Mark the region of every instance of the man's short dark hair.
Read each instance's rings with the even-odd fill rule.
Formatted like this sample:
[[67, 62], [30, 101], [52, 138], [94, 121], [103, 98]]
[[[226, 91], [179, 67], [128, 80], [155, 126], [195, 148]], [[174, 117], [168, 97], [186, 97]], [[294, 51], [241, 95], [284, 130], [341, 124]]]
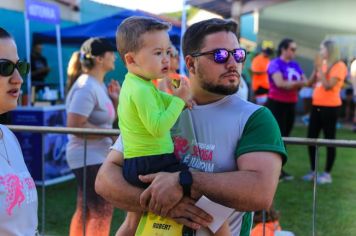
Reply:
[[0, 27], [0, 38], [12, 38], [12, 37], [4, 28]]
[[129, 52], [137, 52], [142, 48], [143, 44], [141, 36], [147, 32], [163, 30], [165, 31], [169, 31], [171, 27], [170, 23], [160, 21], [150, 17], [134, 16], [126, 19], [120, 24], [117, 30], [116, 35], [116, 45], [120, 56], [124, 62], [124, 55]]
[[182, 46], [183, 46], [183, 53], [184, 57], [191, 54], [196, 53], [204, 46], [203, 43], [206, 36], [213, 33], [224, 31], [234, 33], [237, 37], [237, 32], [238, 24], [234, 21], [214, 18], [202, 21], [201, 21], [190, 26], [187, 30], [184, 35]]

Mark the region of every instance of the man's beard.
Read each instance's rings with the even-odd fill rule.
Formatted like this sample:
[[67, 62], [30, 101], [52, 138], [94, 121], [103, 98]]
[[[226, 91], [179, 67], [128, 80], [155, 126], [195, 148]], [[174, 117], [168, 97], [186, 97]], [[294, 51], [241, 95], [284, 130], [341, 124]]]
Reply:
[[204, 81], [201, 81], [201, 84], [203, 89], [212, 93], [213, 93], [221, 95], [231, 95], [237, 92], [239, 88], [239, 86], [237, 85], [226, 86], [220, 85], [215, 85], [211, 83], [208, 83]]
[[231, 85], [226, 86], [222, 85], [214, 85], [213, 83], [205, 81], [204, 78], [205, 77], [202, 72], [198, 70], [198, 75], [200, 80], [200, 84], [203, 89], [207, 91], [215, 94], [224, 95], [231, 95], [237, 92], [239, 88], [239, 83], [236, 85], [233, 84]]

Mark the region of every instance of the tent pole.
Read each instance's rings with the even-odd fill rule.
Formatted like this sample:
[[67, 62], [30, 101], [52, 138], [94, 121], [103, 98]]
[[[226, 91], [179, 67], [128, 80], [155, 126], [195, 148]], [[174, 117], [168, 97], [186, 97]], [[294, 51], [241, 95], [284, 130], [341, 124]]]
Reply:
[[[25, 32], [26, 50], [26, 59], [29, 64], [31, 62], [30, 51], [30, 25], [29, 20], [27, 17], [27, 13], [25, 13]], [[31, 82], [31, 70], [30, 70], [27, 76], [27, 106], [31, 106], [32, 99]]]
[[238, 24], [238, 30], [237, 35], [238, 33], [238, 38], [240, 38], [241, 30], [241, 26], [240, 21], [241, 15], [243, 4], [243, 0], [234, 0], [232, 4], [231, 11], [231, 15], [232, 19], [234, 19]]
[[181, 28], [180, 45], [180, 57], [179, 64], [179, 73], [182, 75], [186, 75], [184, 68], [185, 68], [185, 62], [182, 49], [183, 37], [186, 30], [186, 10], [187, 12], [186, 0], [182, 0], [182, 5], [183, 3], [182, 10]]
[[56, 37], [57, 45], [58, 63], [59, 77], [59, 81], [60, 97], [62, 101], [64, 98], [64, 84], [63, 73], [62, 58], [62, 54], [61, 37], [60, 28], [60, 24], [56, 24]]

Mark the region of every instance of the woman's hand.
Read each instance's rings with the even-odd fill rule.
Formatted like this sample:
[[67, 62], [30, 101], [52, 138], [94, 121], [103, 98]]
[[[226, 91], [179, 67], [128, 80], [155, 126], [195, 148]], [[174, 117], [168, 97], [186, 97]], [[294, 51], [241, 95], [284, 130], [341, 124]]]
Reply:
[[113, 78], [107, 86], [108, 90], [108, 94], [111, 99], [114, 103], [114, 105], [117, 105], [120, 92], [121, 88], [120, 84], [115, 80]]

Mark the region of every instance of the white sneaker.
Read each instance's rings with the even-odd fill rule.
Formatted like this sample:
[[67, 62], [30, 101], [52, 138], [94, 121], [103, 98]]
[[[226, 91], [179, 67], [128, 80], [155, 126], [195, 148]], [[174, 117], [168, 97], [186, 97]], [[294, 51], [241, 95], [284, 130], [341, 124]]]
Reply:
[[302, 180], [309, 182], [309, 181], [313, 181], [315, 177], [315, 172], [314, 171], [310, 171], [310, 172], [302, 177]]
[[323, 172], [319, 177], [318, 175], [317, 182], [319, 184], [323, 184], [332, 183], [332, 179], [330, 174], [326, 172]]

